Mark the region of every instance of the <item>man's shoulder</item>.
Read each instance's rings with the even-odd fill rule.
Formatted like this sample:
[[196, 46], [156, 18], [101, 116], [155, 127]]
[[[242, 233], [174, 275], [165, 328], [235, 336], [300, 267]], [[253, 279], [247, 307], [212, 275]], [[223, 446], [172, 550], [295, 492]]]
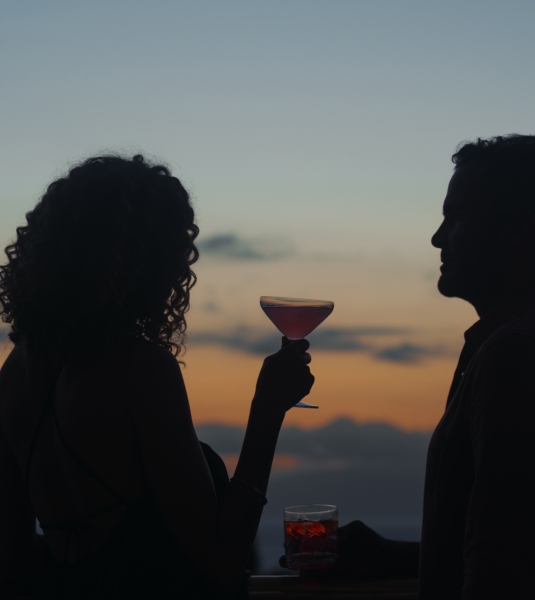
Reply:
[[535, 306], [531, 307], [530, 308], [512, 318], [504, 323], [495, 333], [493, 337], [502, 337], [510, 333], [516, 333], [535, 338]]
[[535, 336], [525, 332], [517, 331], [508, 331], [487, 341], [481, 348], [476, 357], [475, 363], [479, 371], [484, 370], [491, 373], [497, 374], [506, 371], [511, 374], [512, 371], [517, 372], [521, 370], [528, 370], [535, 376]]
[[535, 337], [517, 332], [511, 332], [489, 342], [486, 346], [481, 348], [474, 360], [465, 390], [466, 410], [465, 414], [472, 426], [477, 427], [471, 432], [479, 436], [485, 428], [488, 435], [492, 431], [518, 431], [527, 427], [531, 432], [535, 432], [535, 405], [533, 401], [535, 394]]
[[535, 306], [533, 309], [508, 321], [498, 328], [482, 345], [479, 354], [480, 359], [490, 360], [494, 357], [500, 357], [511, 353], [514, 355], [524, 352], [531, 352], [535, 347]]

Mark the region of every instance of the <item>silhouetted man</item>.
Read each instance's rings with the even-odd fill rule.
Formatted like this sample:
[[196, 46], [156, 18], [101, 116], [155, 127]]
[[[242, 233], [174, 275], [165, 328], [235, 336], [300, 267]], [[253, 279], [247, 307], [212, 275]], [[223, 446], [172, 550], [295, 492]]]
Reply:
[[418, 575], [420, 600], [505, 600], [535, 598], [535, 136], [510, 136], [464, 144], [452, 158], [456, 166], [443, 206], [444, 219], [431, 241], [441, 252], [442, 267], [437, 289], [445, 296], [462, 298], [472, 304], [480, 318], [465, 334], [465, 344], [458, 363], [444, 413], [430, 441], [427, 458], [421, 544], [386, 540], [358, 521], [340, 529], [340, 572], [403, 576]]
[[462, 298], [473, 305], [481, 319], [465, 333], [465, 341], [448, 398], [445, 412], [434, 433], [429, 446], [426, 471], [419, 580], [420, 598], [505, 599], [535, 597], [535, 136], [509, 136], [465, 145], [452, 157], [456, 165], [444, 204], [444, 221], [432, 239], [432, 244], [441, 250], [442, 263], [438, 289], [444, 296]]

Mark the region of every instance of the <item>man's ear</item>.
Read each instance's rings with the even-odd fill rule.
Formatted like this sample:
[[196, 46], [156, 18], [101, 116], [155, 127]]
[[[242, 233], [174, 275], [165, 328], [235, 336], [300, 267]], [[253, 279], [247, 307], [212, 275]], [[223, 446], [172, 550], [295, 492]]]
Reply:
[[512, 249], [518, 249], [527, 250], [535, 247], [535, 211], [527, 209], [523, 209], [513, 213], [506, 218], [501, 231], [501, 240], [505, 247]]

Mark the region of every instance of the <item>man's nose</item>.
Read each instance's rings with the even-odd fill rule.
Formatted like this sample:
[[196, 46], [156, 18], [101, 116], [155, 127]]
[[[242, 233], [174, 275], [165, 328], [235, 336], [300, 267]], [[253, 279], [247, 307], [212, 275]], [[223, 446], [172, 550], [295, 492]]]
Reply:
[[431, 244], [436, 248], [442, 249], [444, 246], [445, 239], [444, 230], [444, 220], [437, 230], [434, 234], [431, 239]]

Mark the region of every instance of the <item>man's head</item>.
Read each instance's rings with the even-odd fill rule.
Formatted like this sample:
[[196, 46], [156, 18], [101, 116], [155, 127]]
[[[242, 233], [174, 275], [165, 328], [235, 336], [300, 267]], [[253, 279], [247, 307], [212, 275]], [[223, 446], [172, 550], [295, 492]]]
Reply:
[[455, 167], [444, 203], [444, 220], [432, 239], [432, 244], [441, 250], [442, 265], [438, 288], [444, 296], [462, 298], [473, 304], [481, 315], [490, 307], [535, 287], [535, 136], [510, 135], [464, 144], [452, 157]]

